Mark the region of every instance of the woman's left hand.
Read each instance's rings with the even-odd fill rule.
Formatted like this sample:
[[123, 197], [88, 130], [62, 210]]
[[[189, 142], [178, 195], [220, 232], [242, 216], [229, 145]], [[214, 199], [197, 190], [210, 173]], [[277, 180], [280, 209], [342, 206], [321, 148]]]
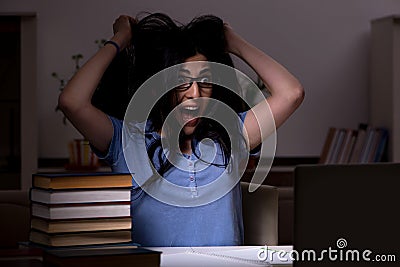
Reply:
[[237, 34], [235, 33], [233, 29], [229, 24], [225, 22], [224, 25], [224, 31], [226, 42], [227, 48], [226, 46], [227, 52], [237, 55], [241, 54], [240, 53], [240, 49], [238, 47], [238, 40], [242, 38]]

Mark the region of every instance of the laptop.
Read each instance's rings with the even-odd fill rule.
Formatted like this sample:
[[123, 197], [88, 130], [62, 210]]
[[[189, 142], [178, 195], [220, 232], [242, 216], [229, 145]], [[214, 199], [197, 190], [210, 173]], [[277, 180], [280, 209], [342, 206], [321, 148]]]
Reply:
[[376, 164], [348, 165], [300, 165], [295, 168], [294, 197], [294, 248], [292, 252], [295, 266], [400, 266], [400, 163], [374, 163]]

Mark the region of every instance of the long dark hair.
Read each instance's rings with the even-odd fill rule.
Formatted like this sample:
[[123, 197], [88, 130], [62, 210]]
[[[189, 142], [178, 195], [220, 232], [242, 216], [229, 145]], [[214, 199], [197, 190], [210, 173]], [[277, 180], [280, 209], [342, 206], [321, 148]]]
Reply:
[[[233, 62], [229, 54], [226, 50], [226, 42], [224, 32], [224, 22], [219, 18], [212, 15], [205, 15], [197, 17], [185, 25], [176, 22], [166, 15], [161, 13], [154, 13], [138, 19], [138, 23], [132, 27], [133, 38], [130, 46], [116, 58], [107, 70], [92, 100], [93, 104], [112, 116], [123, 119], [130, 98], [139, 87], [149, 78], [156, 73], [166, 68], [183, 62], [188, 58], [198, 54], [204, 55], [208, 61], [220, 63], [228, 66], [233, 67]], [[224, 167], [229, 161], [231, 150], [231, 143], [228, 133], [220, 124], [211, 119], [203, 118], [193, 133], [192, 144], [192, 150], [196, 157], [195, 142], [204, 138], [210, 138], [219, 144], [224, 155]], [[172, 89], [156, 103], [149, 116], [152, 123], [152, 131], [159, 132], [166, 118], [175, 106], [171, 100], [175, 93]], [[247, 107], [242, 99], [229, 89], [214, 84], [211, 97], [224, 103], [237, 112], [243, 112]], [[159, 148], [161, 139], [149, 145], [148, 153], [154, 164], [156, 157], [161, 164], [157, 169], [160, 174], [164, 174], [172, 165]], [[112, 98], [119, 97], [121, 101], [102, 101], [104, 97], [110, 96], [106, 93], [112, 90], [114, 94]], [[234, 73], [232, 73], [232, 80], [236, 80]], [[239, 85], [235, 86], [239, 91]]]

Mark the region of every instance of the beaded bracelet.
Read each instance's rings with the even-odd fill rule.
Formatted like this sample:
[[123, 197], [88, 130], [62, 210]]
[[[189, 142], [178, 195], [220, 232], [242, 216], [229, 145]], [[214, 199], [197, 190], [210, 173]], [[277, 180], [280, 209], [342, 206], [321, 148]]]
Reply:
[[120, 49], [119, 45], [115, 42], [111, 40], [107, 41], [104, 43], [104, 46], [108, 44], [110, 44], [114, 46], [116, 48], [117, 52], [116, 54], [118, 55], [120, 51]]

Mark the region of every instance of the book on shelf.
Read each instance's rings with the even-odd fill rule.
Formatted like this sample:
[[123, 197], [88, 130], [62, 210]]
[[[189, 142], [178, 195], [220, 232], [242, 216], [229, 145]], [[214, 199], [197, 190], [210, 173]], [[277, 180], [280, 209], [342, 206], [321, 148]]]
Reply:
[[320, 160], [319, 162], [322, 163], [328, 162], [331, 154], [332, 154], [333, 150], [333, 144], [335, 141], [337, 137], [338, 132], [336, 128], [332, 127], [330, 127], [327, 134], [323, 148], [321, 153]]
[[32, 175], [32, 181], [33, 187], [47, 189], [68, 189], [91, 188], [101, 188], [124, 187], [132, 187], [132, 175], [128, 173], [97, 172], [95, 173], [37, 173]]
[[123, 202], [130, 201], [131, 195], [130, 188], [121, 188], [99, 189], [71, 189], [67, 190], [63, 189], [52, 189], [32, 188], [30, 194], [31, 201], [36, 202], [48, 204], [57, 204], [80, 203], [85, 203], [108, 202]]
[[366, 124], [359, 124], [358, 129], [340, 128], [330, 127], [321, 152], [319, 163], [324, 164], [337, 164], [360, 163], [380, 162], [384, 157], [385, 149], [388, 138], [388, 131], [383, 128], [374, 128]]
[[130, 216], [130, 202], [114, 202], [100, 203], [78, 204], [46, 204], [31, 202], [31, 210], [32, 216], [48, 219], [54, 220], [67, 219], [76, 219], [99, 218], [122, 217]]
[[130, 230], [132, 227], [132, 221], [131, 217], [102, 218], [86, 219], [59, 220], [50, 220], [37, 217], [31, 217], [31, 228], [42, 232], [49, 233], [66, 233], [73, 232], [96, 231], [121, 230]]
[[388, 131], [385, 129], [380, 129], [381, 133], [380, 138], [378, 142], [378, 146], [377, 147], [375, 156], [374, 161], [375, 162], [382, 160], [384, 160], [387, 158], [384, 158], [384, 152], [387, 151], [388, 139]]
[[355, 142], [354, 146], [349, 162], [352, 163], [359, 163], [361, 160], [361, 155], [362, 151], [366, 138], [366, 131], [367, 131], [366, 127], [364, 127], [360, 126], [357, 131], [358, 131], [357, 137]]
[[375, 129], [373, 129], [370, 127], [369, 126], [366, 132], [366, 136], [362, 149], [359, 161], [361, 163], [367, 163], [368, 156], [371, 150], [372, 141], [374, 137], [375, 131]]
[[79, 246], [92, 245], [101, 244], [105, 244], [122, 243], [131, 242], [131, 230], [120, 231], [122, 230], [114, 231], [95, 231], [87, 232], [51, 234], [34, 230], [31, 229], [29, 239], [30, 241], [36, 243], [46, 246], [56, 247]]
[[341, 151], [341, 152], [338, 158], [338, 163], [346, 163], [349, 161], [349, 157], [355, 142], [356, 136], [356, 131], [352, 129], [346, 129], [346, 133], [343, 145]]
[[49, 250], [44, 251], [43, 256], [43, 265], [47, 267], [85, 266], [86, 267], [107, 267], [111, 266], [116, 267], [128, 266], [152, 267], [160, 266], [160, 256], [161, 252], [151, 250], [139, 247], [139, 248], [101, 249], [91, 250], [93, 249], [71, 249]]
[[332, 153], [329, 159], [328, 163], [336, 163], [338, 160], [339, 154], [341, 150], [344, 138], [345, 132], [345, 130], [343, 129], [338, 129], [338, 132], [337, 137], [334, 144], [333, 143], [333, 148]]

